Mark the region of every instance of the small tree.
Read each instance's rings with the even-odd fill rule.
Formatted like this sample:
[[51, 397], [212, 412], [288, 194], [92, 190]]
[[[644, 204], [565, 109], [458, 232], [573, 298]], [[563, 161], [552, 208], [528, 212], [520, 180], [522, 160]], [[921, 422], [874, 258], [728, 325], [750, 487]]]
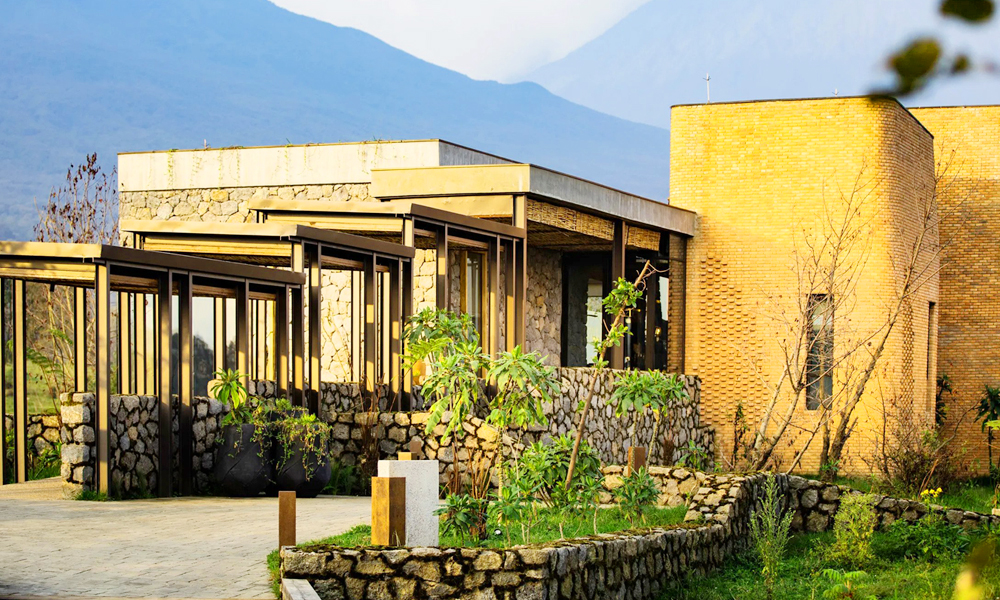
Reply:
[[[611, 403], [615, 408], [615, 415], [618, 419], [630, 411], [634, 411], [634, 419], [630, 432], [630, 442], [635, 445], [636, 430], [640, 419], [645, 415], [647, 410], [654, 416], [655, 424], [648, 445], [651, 454], [658, 435], [663, 415], [670, 412], [678, 402], [688, 397], [682, 378], [675, 374], [666, 374], [660, 371], [640, 371], [630, 370], [622, 374], [618, 379], [611, 397]], [[672, 457], [664, 457], [665, 461]]]
[[596, 373], [591, 379], [580, 413], [573, 450], [571, 455], [565, 483], [566, 489], [570, 487], [576, 466], [580, 446], [600, 375], [607, 369], [606, 353], [610, 348], [620, 345], [628, 329], [624, 322], [643, 292], [645, 279], [656, 271], [648, 260], [634, 282], [619, 278], [610, 294], [602, 302], [604, 311], [613, 318], [611, 324], [607, 326], [604, 337], [593, 341], [596, 352], [594, 366]]
[[751, 538], [762, 565], [761, 574], [765, 584], [766, 599], [771, 600], [774, 595], [774, 585], [777, 579], [778, 570], [783, 560], [788, 540], [792, 517], [791, 511], [783, 510], [782, 499], [776, 477], [769, 476], [764, 486], [764, 496], [758, 509], [753, 511], [750, 521]]

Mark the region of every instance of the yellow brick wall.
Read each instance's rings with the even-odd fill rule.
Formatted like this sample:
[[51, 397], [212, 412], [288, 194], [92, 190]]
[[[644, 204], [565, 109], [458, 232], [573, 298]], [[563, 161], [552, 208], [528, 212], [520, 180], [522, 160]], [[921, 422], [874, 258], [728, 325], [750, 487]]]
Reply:
[[[792, 269], [806, 231], [816, 231], [826, 203], [839, 202], [839, 189], [848, 192], [863, 169], [873, 195], [866, 203], [874, 229], [847, 331], [835, 332], [835, 344], [874, 332], [894, 298], [901, 256], [906, 255], [918, 228], [917, 198], [927, 199], [933, 188], [933, 137], [896, 102], [849, 98], [680, 106], [671, 111], [671, 204], [699, 212], [698, 230], [688, 247], [687, 286], [686, 371], [703, 379], [703, 418], [715, 426], [721, 452], [729, 454], [733, 443], [733, 413], [740, 399], [752, 426], [771, 394], [763, 381], [776, 382], [781, 372], [778, 339], [782, 332], [772, 317], [778, 309], [793, 311], [799, 286]], [[855, 413], [860, 420], [845, 453], [844, 470], [856, 473], [869, 471], [864, 459], [872, 456], [882, 429], [882, 400], [912, 403], [917, 423], [931, 424], [933, 400], [928, 383], [928, 302], [937, 301], [936, 276], [909, 303], [892, 336], [877, 379], [881, 394], [869, 393]], [[805, 410], [803, 398], [795, 415], [793, 433], [812, 428], [819, 412]], [[792, 434], [780, 449], [780, 460], [787, 466], [803, 439]], [[799, 471], [816, 472], [819, 467], [817, 438]], [[768, 300], [777, 300], [777, 308], [767, 308]], [[784, 407], [792, 399], [781, 397]]]
[[[912, 113], [934, 134], [936, 155], [942, 177], [938, 197], [942, 217], [941, 232], [944, 254], [941, 270], [941, 300], [939, 312], [939, 371], [951, 378], [955, 392], [944, 396], [949, 416], [944, 428], [946, 436], [957, 430], [955, 447], [972, 467], [984, 472], [987, 464], [986, 436], [970, 411], [978, 402], [985, 385], [1000, 385], [1000, 302], [996, 293], [1000, 288], [1000, 106], [912, 109]], [[994, 460], [1000, 445], [995, 441]]]

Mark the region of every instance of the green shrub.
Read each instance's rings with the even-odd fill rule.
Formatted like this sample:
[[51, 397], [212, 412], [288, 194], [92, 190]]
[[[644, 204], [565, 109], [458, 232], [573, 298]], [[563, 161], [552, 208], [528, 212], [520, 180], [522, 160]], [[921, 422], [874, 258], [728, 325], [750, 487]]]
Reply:
[[857, 567], [864, 565], [871, 559], [871, 543], [878, 521], [874, 506], [877, 498], [871, 494], [848, 494], [841, 498], [840, 505], [835, 517], [833, 530], [836, 539], [829, 549], [829, 558], [836, 562]]
[[600, 460], [597, 453], [584, 439], [581, 443], [576, 468], [576, 477], [568, 490], [564, 486], [568, 470], [574, 439], [568, 435], [561, 435], [552, 440], [550, 444], [534, 443], [525, 450], [519, 461], [525, 488], [532, 489], [547, 506], [567, 507], [576, 502], [576, 497], [581, 491], [581, 479], [588, 477], [599, 480], [603, 477], [600, 471]]
[[829, 600], [878, 600], [874, 594], [866, 594], [862, 592], [862, 582], [869, 578], [868, 574], [863, 571], [852, 571], [848, 572], [832, 569], [823, 569], [822, 576], [830, 586], [822, 592], [822, 598]]
[[442, 534], [458, 536], [464, 546], [467, 540], [476, 543], [484, 539], [487, 534], [487, 517], [489, 500], [474, 497], [468, 494], [449, 494], [445, 500], [445, 505], [434, 513], [442, 516], [441, 523]]
[[645, 521], [645, 511], [650, 507], [655, 505], [659, 496], [659, 490], [654, 479], [649, 474], [645, 467], [631, 472], [628, 476], [623, 478], [620, 486], [613, 490], [613, 494], [623, 514], [631, 525], [635, 525], [637, 520]]
[[914, 523], [903, 520], [894, 521], [881, 535], [876, 537], [872, 547], [873, 552], [880, 557], [892, 559], [908, 558], [913, 559], [919, 558], [934, 562], [957, 558], [965, 555], [971, 544], [970, 534], [962, 527], [948, 523], [940, 514], [930, 514]]
[[793, 511], [783, 511], [782, 498], [776, 477], [770, 476], [763, 487], [765, 492], [759, 508], [751, 515], [750, 528], [753, 544], [762, 566], [761, 573], [764, 583], [766, 598], [772, 600], [775, 585], [788, 541]]
[[334, 495], [353, 495], [360, 482], [356, 466], [339, 462], [335, 460], [331, 460], [331, 478], [323, 493]]

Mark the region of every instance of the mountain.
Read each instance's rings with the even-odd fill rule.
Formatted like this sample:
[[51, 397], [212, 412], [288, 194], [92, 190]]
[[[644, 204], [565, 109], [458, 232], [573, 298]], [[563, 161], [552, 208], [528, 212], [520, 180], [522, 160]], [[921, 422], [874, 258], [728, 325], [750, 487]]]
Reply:
[[132, 0], [50, 0], [4, 4], [0, 29], [0, 238], [28, 239], [36, 216], [33, 200], [44, 201], [52, 187], [61, 183], [68, 165], [81, 162], [87, 153], [96, 151], [105, 170], [112, 169], [117, 151], [202, 147], [204, 141], [214, 147], [438, 137], [517, 160], [533, 162], [655, 198], [666, 198], [669, 134], [664, 129], [627, 122], [563, 100], [534, 83], [506, 84], [478, 81], [422, 61], [357, 30], [338, 27], [286, 11], [263, 0], [173, 0], [169, 2], [136, 2]]
[[[971, 27], [937, 17], [938, 0], [796, 0], [681, 2], [674, 0], [651, 0], [595, 39], [560, 60], [541, 67], [526, 77], [560, 96], [589, 107], [633, 121], [668, 127], [670, 105], [706, 102], [708, 92], [705, 77], [708, 72], [712, 102], [762, 99], [865, 94], [886, 81], [885, 57], [916, 34], [940, 34], [949, 48], [957, 48], [1000, 61], [996, 40], [1000, 38], [1000, 16], [985, 26]], [[981, 74], [941, 83], [906, 100], [909, 105], [981, 104], [1000, 102], [1000, 77]]]

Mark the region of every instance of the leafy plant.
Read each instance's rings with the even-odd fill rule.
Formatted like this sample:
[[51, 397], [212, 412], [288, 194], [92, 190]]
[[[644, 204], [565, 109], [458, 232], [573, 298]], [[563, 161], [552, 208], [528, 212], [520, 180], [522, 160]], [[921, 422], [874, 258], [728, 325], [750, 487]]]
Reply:
[[276, 466], [280, 471], [293, 457], [296, 449], [301, 450], [301, 458], [306, 477], [311, 477], [316, 467], [315, 457], [325, 458], [329, 451], [329, 445], [331, 437], [331, 427], [326, 423], [320, 420], [313, 414], [305, 413], [303, 414], [288, 414], [283, 418], [276, 421], [272, 424], [274, 438], [278, 452]]
[[708, 452], [704, 449], [700, 447], [692, 440], [688, 440], [687, 445], [680, 449], [680, 455], [676, 462], [677, 465], [686, 467], [703, 472], [711, 466], [711, 458]]
[[246, 424], [252, 422], [252, 407], [248, 402], [248, 395], [246, 387], [243, 381], [244, 375], [238, 371], [230, 369], [225, 369], [214, 372], [215, 379], [210, 387], [213, 395], [219, 402], [230, 405], [230, 410], [224, 418], [222, 424], [227, 425]]
[[[560, 435], [552, 440], [551, 444], [535, 443], [525, 449], [519, 461], [528, 487], [534, 490], [547, 506], [565, 506], [572, 503], [581, 488], [578, 482], [566, 487], [565, 482], [574, 441], [569, 435]], [[580, 448], [578, 463], [578, 471], [582, 477], [590, 477], [598, 480], [602, 478], [599, 455], [584, 441]]]
[[872, 557], [871, 543], [878, 521], [874, 506], [877, 498], [871, 494], [848, 494], [841, 498], [840, 505], [834, 519], [834, 542], [828, 549], [830, 560], [857, 567], [867, 564]]
[[352, 495], [360, 482], [356, 466], [336, 461], [331, 461], [331, 478], [323, 492], [324, 494], [337, 495]]
[[823, 569], [822, 574], [830, 586], [822, 592], [822, 598], [830, 600], [877, 600], [876, 596], [872, 594], [861, 594], [861, 583], [869, 577], [865, 571], [843, 571], [835, 569]]
[[649, 371], [627, 370], [618, 377], [610, 401], [615, 408], [615, 416], [619, 418], [629, 412], [635, 412], [635, 418], [632, 425], [630, 436], [634, 444], [635, 430], [640, 418], [648, 409], [657, 421], [647, 447], [652, 448], [658, 435], [662, 414], [674, 407], [675, 403], [687, 398], [684, 380], [675, 374], [666, 374], [660, 371]]
[[472, 541], [477, 542], [485, 537], [487, 530], [487, 516], [488, 500], [477, 498], [467, 494], [450, 494], [446, 497], [444, 506], [434, 513], [441, 516], [441, 524], [443, 533], [458, 536], [465, 543], [467, 538]]
[[938, 562], [963, 556], [970, 547], [971, 541], [969, 533], [960, 526], [949, 523], [940, 514], [932, 513], [913, 523], [902, 520], [894, 521], [879, 537], [878, 535], [872, 545], [875, 554], [881, 557], [915, 559], [919, 558], [932, 562]]
[[764, 495], [759, 508], [753, 511], [750, 521], [751, 539], [762, 566], [761, 570], [767, 599], [771, 600], [774, 595], [774, 587], [788, 542], [792, 516], [791, 511], [783, 511], [782, 499], [776, 477], [767, 477], [764, 487]]
[[620, 509], [627, 519], [633, 525], [639, 520], [645, 522], [645, 511], [650, 507], [655, 505], [659, 496], [659, 490], [655, 481], [649, 474], [646, 468], [639, 468], [622, 479], [622, 484], [611, 492], [618, 503]]
[[978, 405], [977, 410], [976, 421], [982, 421], [981, 429], [987, 433], [987, 437], [988, 459], [991, 472], [994, 467], [993, 455], [992, 451], [993, 447], [993, 441], [994, 429], [988, 426], [988, 422], [1000, 420], [1000, 387], [996, 387], [986, 384]]

